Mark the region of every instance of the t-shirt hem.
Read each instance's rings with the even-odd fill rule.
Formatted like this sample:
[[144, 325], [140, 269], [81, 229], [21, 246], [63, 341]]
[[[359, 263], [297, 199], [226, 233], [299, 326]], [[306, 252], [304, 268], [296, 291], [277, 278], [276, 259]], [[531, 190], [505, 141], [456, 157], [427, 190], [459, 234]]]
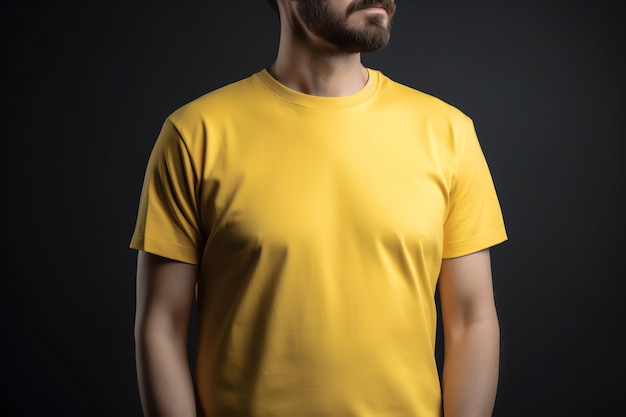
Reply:
[[452, 242], [444, 246], [442, 257], [445, 259], [459, 257], [480, 251], [502, 243], [508, 239], [506, 231], [504, 227], [501, 227], [492, 231], [470, 239], [456, 242]]
[[177, 261], [196, 265], [199, 264], [199, 259], [195, 248], [184, 247], [174, 243], [150, 238], [140, 237], [133, 237], [129, 247], [132, 249], [141, 250], [156, 255]]

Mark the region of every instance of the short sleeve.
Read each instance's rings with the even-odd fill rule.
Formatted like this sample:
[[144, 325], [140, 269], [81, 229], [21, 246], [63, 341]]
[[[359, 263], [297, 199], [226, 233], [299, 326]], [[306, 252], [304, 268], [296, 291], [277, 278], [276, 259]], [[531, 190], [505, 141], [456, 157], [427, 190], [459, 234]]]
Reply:
[[199, 263], [202, 246], [202, 236], [200, 222], [198, 199], [199, 178], [193, 161], [185, 142], [172, 122], [168, 118], [163, 125], [149, 158], [142, 188], [135, 228], [129, 247], [183, 262], [195, 264]]
[[450, 190], [449, 207], [444, 227], [444, 237], [443, 258], [451, 258], [465, 255], [485, 249], [507, 240], [507, 236], [502, 213], [492, 177], [478, 139], [473, 122], [469, 120], [465, 140], [459, 144], [457, 156], [457, 168], [456, 173], [453, 177]]

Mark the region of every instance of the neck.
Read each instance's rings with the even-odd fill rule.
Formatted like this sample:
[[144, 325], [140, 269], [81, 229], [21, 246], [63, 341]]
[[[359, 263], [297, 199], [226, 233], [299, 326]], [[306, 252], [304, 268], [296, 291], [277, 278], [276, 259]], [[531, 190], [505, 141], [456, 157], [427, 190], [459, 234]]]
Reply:
[[282, 84], [292, 89], [303, 93], [317, 96], [338, 97], [350, 95], [362, 89], [367, 82], [369, 74], [361, 62], [361, 55], [357, 53], [346, 54], [335, 51], [333, 47], [321, 41], [314, 43], [309, 39], [299, 36], [292, 36], [292, 31], [282, 31], [276, 62], [269, 69], [270, 74]]

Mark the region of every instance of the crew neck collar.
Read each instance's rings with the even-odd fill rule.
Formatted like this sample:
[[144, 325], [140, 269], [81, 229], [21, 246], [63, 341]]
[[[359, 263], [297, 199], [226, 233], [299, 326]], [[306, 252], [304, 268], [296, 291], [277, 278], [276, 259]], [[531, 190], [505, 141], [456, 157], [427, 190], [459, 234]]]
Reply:
[[265, 69], [254, 74], [254, 78], [271, 94], [278, 98], [299, 106], [315, 109], [326, 110], [334, 110], [352, 107], [363, 103], [373, 96], [378, 87], [380, 79], [380, 72], [367, 67], [368, 75], [368, 80], [364, 87], [351, 95], [338, 97], [330, 97], [310, 95], [292, 89], [282, 84], [278, 81]]

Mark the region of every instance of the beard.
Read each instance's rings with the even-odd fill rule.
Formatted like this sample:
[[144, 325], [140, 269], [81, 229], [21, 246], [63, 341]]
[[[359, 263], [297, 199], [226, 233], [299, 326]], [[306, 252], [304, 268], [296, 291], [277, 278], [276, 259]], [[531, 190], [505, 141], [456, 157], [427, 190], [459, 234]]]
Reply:
[[[372, 52], [385, 47], [388, 43], [390, 38], [392, 17], [395, 12], [396, 6], [392, 0], [355, 0], [348, 8], [344, 17], [332, 12], [326, 0], [299, 0], [298, 5], [298, 12], [304, 24], [309, 31], [331, 44], [341, 53], [363, 53]], [[368, 17], [363, 26], [359, 27], [350, 27], [347, 22], [350, 15], [359, 10], [377, 4], [382, 5], [388, 15], [387, 19], [378, 14]]]

